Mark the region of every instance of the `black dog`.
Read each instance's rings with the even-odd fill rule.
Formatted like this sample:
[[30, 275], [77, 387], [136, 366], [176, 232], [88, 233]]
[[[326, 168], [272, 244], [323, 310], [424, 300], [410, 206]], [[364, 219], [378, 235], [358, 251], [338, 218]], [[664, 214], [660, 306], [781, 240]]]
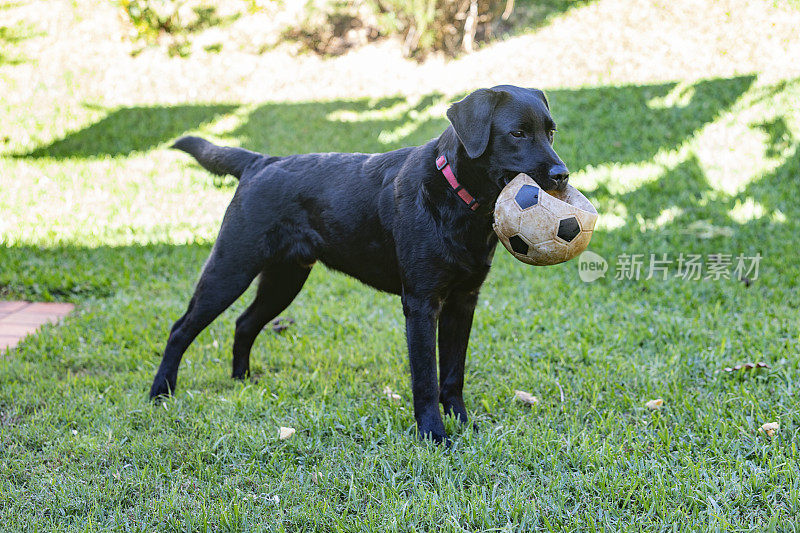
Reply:
[[[443, 404], [444, 412], [468, 421], [462, 394], [466, 351], [479, 290], [490, 268], [497, 240], [492, 228], [493, 205], [500, 191], [518, 172], [528, 173], [546, 190], [565, 188], [569, 172], [552, 147], [555, 126], [542, 91], [509, 86], [478, 90], [452, 105], [446, 113], [452, 125], [428, 144], [380, 154], [313, 154], [271, 157], [238, 148], [219, 147], [197, 137], [182, 137], [173, 146], [190, 154], [211, 173], [235, 175], [240, 182], [222, 222], [220, 232], [185, 314], [174, 324], [149, 395], [154, 398], [174, 392], [181, 357], [195, 337], [240, 296], [260, 273], [260, 280], [255, 300], [237, 320], [233, 348], [233, 378], [248, 376], [250, 350], [258, 333], [294, 300], [317, 260], [373, 287], [401, 296], [405, 317], [415, 415], [420, 434], [441, 442], [446, 435], [438, 403]], [[436, 365], [437, 321], [438, 325], [439, 382]]]

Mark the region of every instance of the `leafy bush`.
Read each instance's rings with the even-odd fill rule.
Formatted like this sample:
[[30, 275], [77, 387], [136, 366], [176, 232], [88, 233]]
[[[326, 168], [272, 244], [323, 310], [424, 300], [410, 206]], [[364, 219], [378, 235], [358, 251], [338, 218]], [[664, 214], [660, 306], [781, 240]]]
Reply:
[[341, 0], [307, 0], [303, 15], [298, 21], [283, 32], [283, 38], [297, 41], [307, 48], [323, 55], [338, 55], [350, 48], [376, 39], [384, 34], [379, 27], [375, 12], [366, 2], [360, 2]]
[[285, 36], [299, 40], [315, 51], [327, 54], [341, 53], [351, 46], [382, 36], [397, 34], [403, 36], [403, 51], [406, 56], [420, 57], [432, 51], [441, 51], [452, 56], [462, 50], [471, 51], [475, 41], [490, 36], [498, 22], [507, 18], [513, 7], [513, 0], [331, 0], [317, 1], [309, 0], [305, 18], [299, 26], [288, 31]]
[[[134, 40], [146, 45], [155, 44], [165, 44], [170, 54], [184, 56], [189, 53], [191, 46], [191, 34], [236, 19], [241, 14], [235, 11], [227, 16], [221, 16], [216, 5], [210, 1], [194, 0], [117, 0], [124, 14], [133, 27]], [[255, 0], [249, 0], [246, 4], [255, 5]]]
[[328, 55], [340, 54], [351, 48], [385, 36], [399, 35], [403, 38], [403, 53], [410, 57], [422, 57], [432, 51], [441, 51], [452, 56], [462, 50], [471, 51], [475, 42], [490, 37], [497, 25], [507, 18], [514, 4], [513, 0], [305, 0], [305, 5], [290, 5], [284, 0], [227, 0], [213, 2], [209, 0], [116, 0], [132, 26], [134, 40], [145, 45], [156, 44], [166, 45], [169, 53], [183, 55], [189, 54], [193, 34], [231, 20], [245, 14], [262, 10], [268, 5], [276, 11], [297, 13], [282, 32], [283, 37], [298, 41], [311, 50]]
[[408, 56], [423, 55], [434, 50], [442, 51], [450, 55], [455, 55], [459, 50], [472, 51], [475, 41], [490, 37], [498, 21], [507, 18], [513, 8], [513, 0], [368, 0], [379, 14], [383, 28], [400, 33], [404, 36], [404, 51]]

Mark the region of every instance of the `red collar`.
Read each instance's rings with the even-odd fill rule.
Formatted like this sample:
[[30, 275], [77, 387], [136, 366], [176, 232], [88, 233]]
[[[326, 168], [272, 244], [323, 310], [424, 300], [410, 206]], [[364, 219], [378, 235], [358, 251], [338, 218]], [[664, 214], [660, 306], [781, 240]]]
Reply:
[[444, 175], [448, 183], [452, 189], [467, 206], [474, 211], [479, 207], [479, 204], [473, 196], [458, 182], [445, 156], [441, 154], [436, 161], [436, 166]]

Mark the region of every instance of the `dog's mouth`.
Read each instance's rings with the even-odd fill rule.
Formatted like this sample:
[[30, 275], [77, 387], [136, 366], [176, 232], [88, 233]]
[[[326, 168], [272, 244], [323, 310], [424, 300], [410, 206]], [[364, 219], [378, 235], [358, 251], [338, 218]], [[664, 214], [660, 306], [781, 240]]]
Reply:
[[505, 171], [503, 175], [499, 181], [499, 187], [501, 191], [505, 187], [521, 172], [515, 171]]
[[555, 191], [562, 192], [566, 189], [568, 184], [566, 180], [561, 180], [557, 181], [549, 178], [547, 178], [547, 186], [541, 186], [547, 191]]
[[556, 181], [549, 177], [543, 178], [536, 178], [536, 172], [532, 171], [527, 172], [513, 171], [505, 171], [503, 175], [498, 182], [499, 188], [501, 190], [505, 188], [518, 174], [523, 173], [527, 174], [529, 176], [543, 189], [547, 191], [553, 190], [558, 191], [562, 191], [566, 189], [567, 183], [566, 181]]

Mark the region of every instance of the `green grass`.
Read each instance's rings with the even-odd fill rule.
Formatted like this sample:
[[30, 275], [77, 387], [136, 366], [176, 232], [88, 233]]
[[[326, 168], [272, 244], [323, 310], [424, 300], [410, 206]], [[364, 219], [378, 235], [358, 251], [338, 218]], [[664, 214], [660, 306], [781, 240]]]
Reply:
[[[234, 320], [253, 296], [252, 289], [196, 339], [183, 361], [176, 398], [154, 408], [146, 399], [170, 325], [184, 310], [234, 187], [230, 180], [216, 181], [185, 156], [165, 149], [174, 136], [189, 132], [275, 154], [323, 150], [380, 151], [423, 142], [443, 130], [446, 95], [309, 102], [191, 102], [181, 106], [147, 105], [110, 108], [88, 102], [47, 102], [31, 112], [0, 102], [0, 120], [19, 135], [0, 143], [0, 297], [76, 302], [78, 310], [59, 327], [47, 326], [0, 360], [0, 530], [382, 531], [679, 530], [797, 530], [800, 510], [800, 396], [799, 191], [800, 179], [800, 79], [764, 80], [757, 73], [727, 78], [548, 90], [559, 131], [555, 147], [574, 173], [571, 181], [591, 198], [603, 216], [590, 248], [610, 260], [608, 276], [588, 285], [579, 280], [576, 262], [538, 269], [518, 263], [500, 247], [476, 314], [467, 366], [466, 400], [479, 433], [446, 420], [454, 442], [450, 449], [418, 442], [415, 436], [400, 301], [319, 266], [287, 313], [297, 323], [282, 334], [265, 331], [253, 347], [253, 379], [243, 384], [229, 379]], [[653, 254], [762, 254], [756, 281], [614, 280], [618, 254]], [[771, 368], [755, 373], [725, 373], [724, 366], [764, 360]], [[514, 388], [529, 391], [541, 400], [532, 409], [512, 401]], [[772, 440], [757, 432], [762, 423], [777, 421], [782, 425]], [[278, 427], [295, 426], [296, 436], [279, 442]], [[663, 397], [664, 409], [651, 413], [643, 404]], [[386, 385], [402, 395], [397, 404], [384, 398]]]

